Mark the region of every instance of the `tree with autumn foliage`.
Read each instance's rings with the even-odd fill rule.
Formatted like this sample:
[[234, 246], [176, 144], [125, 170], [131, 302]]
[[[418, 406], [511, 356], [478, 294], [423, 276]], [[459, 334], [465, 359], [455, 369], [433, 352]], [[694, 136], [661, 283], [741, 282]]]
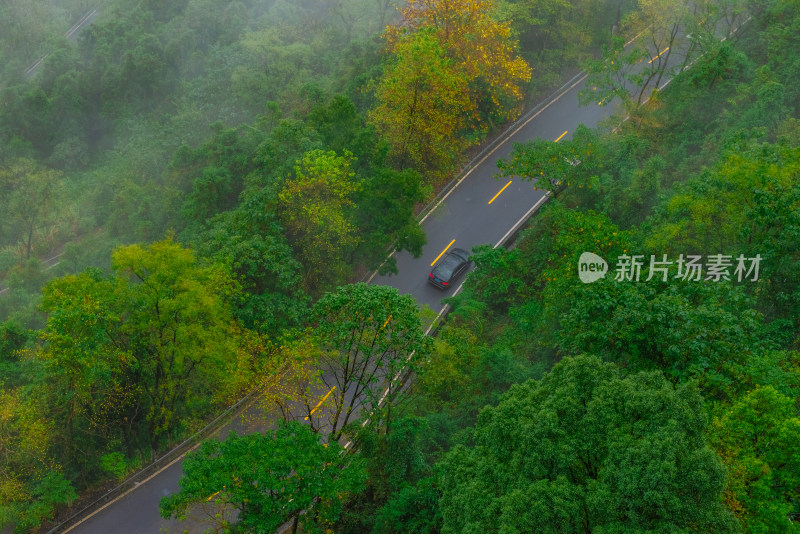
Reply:
[[447, 57], [432, 31], [426, 30], [403, 36], [395, 43], [395, 59], [388, 67], [377, 88], [378, 105], [370, 115], [370, 120], [390, 143], [395, 158], [402, 165], [411, 165], [436, 179], [446, 176], [454, 167], [458, 155], [468, 144], [463, 135], [466, 127], [465, 114], [474, 114], [475, 104], [469, 99], [466, 81]]
[[72, 484], [64, 478], [61, 467], [52, 459], [49, 449], [52, 445], [55, 422], [43, 415], [41, 399], [23, 393], [23, 388], [5, 389], [0, 381], [0, 463], [3, 467], [0, 471], [0, 525], [13, 525], [18, 532], [39, 525], [42, 520], [52, 519], [58, 505], [71, 504], [77, 496]]
[[521, 84], [529, 81], [531, 72], [528, 65], [516, 52], [517, 44], [511, 37], [510, 23], [496, 21], [492, 16], [496, 4], [488, 0], [426, 1], [410, 0], [403, 11], [403, 20], [397, 25], [388, 27], [385, 34], [392, 57], [376, 88], [377, 105], [369, 118], [389, 143], [396, 158], [402, 165], [413, 165], [435, 179], [444, 178], [454, 168], [458, 156], [463, 149], [479, 140], [488, 129], [513, 117], [519, 112], [522, 95]]
[[403, 20], [399, 25], [388, 27], [386, 34], [390, 45], [393, 49], [398, 38], [407, 32], [416, 32], [423, 28], [432, 28], [439, 43], [467, 81], [470, 101], [476, 104], [479, 115], [470, 117], [475, 120], [474, 127], [481, 129], [513, 117], [518, 111], [522, 96], [521, 84], [530, 80], [531, 70], [527, 62], [517, 54], [517, 42], [512, 38], [510, 22], [500, 22], [495, 18], [496, 4], [495, 0], [409, 0], [403, 11]]
[[[62, 421], [55, 432], [61, 459], [70, 465], [82, 480], [91, 476], [92, 462], [113, 439], [128, 457], [156, 453], [204, 414], [217, 409], [229, 399], [225, 388], [242, 390], [242, 383], [253, 379], [246, 367], [248, 353], [239, 348], [243, 336], [233, 319], [230, 301], [239, 289], [229, 271], [221, 265], [204, 266], [190, 250], [168, 240], [146, 246], [132, 245], [115, 250], [112, 259], [114, 273], [108, 276], [96, 269], [54, 280], [45, 287], [42, 308], [49, 315], [41, 346], [36, 350], [32, 360], [44, 377], [36, 388], [55, 420]], [[250, 350], [254, 359], [262, 351]]]

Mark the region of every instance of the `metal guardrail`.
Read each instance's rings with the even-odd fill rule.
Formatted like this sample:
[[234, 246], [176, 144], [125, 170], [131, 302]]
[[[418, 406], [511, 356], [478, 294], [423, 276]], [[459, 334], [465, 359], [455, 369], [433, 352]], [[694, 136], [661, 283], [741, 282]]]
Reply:
[[[253, 391], [238, 401], [200, 430], [138, 472], [130, 476], [123, 482], [79, 510], [63, 521], [46, 532], [46, 534], [58, 534], [67, 530], [133, 489], [173, 463], [195, 447], [201, 441], [217, 432], [229, 418], [235, 416], [238, 410], [244, 410], [258, 391]], [[585, 74], [581, 71], [545, 99], [525, 113], [484, 148], [463, 167], [460, 173], [443, 188], [417, 216], [418, 220], [423, 220], [448, 193], [453, 190], [472, 168], [482, 159], [498, 146], [507, 140], [517, 128], [544, 107], [559, 97], [564, 91]], [[508, 244], [513, 241], [524, 224], [550, 196], [549, 193], [529, 211], [501, 240], [495, 247]], [[451, 307], [446, 305], [435, 322], [431, 335], [435, 335]]]
[[[72, 38], [84, 25], [91, 21], [92, 18], [98, 14], [98, 8], [94, 8], [89, 11], [65, 33], [64, 37], [68, 39]], [[29, 66], [25, 71], [26, 78], [30, 78], [36, 70], [51, 54], [47, 53]]]
[[248, 407], [261, 390], [257, 389], [247, 394], [201, 429], [170, 450], [147, 466], [129, 477], [120, 484], [85, 506], [58, 524], [46, 531], [46, 534], [56, 534], [64, 532], [78, 524], [118, 498], [142, 484], [181, 458], [195, 447], [203, 440], [213, 435], [231, 419]]
[[582, 77], [586, 75], [585, 71], [581, 71], [567, 81], [560, 87], [544, 99], [527, 111], [486, 146], [464, 166], [461, 170], [421, 211], [417, 217], [419, 221], [423, 220], [450, 191], [455, 188], [458, 184], [475, 166], [479, 162], [484, 158], [492, 151], [509, 138], [517, 129], [534, 115], [550, 104], [559, 97]]
[[[452, 191], [481, 160], [485, 158], [500, 145], [506, 141], [527, 121], [534, 115], [539, 112], [565, 93], [573, 85], [586, 75], [585, 71], [580, 71], [543, 100], [528, 110], [487, 145], [464, 166], [461, 170], [416, 216], [417, 221], [421, 224], [447, 195]], [[396, 251], [394, 244], [387, 248], [387, 257], [376, 270], [367, 272], [359, 281], [368, 283], [378, 272], [381, 268]]]

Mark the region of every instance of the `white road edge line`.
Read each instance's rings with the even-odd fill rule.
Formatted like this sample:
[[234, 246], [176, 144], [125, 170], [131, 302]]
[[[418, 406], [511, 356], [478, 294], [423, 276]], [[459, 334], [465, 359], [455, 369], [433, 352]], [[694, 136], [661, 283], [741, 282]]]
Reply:
[[520, 130], [529, 124], [534, 119], [581, 83], [588, 77], [588, 73], [584, 73], [578, 80], [568, 87], [511, 132], [507, 134], [502, 141], [475, 164], [433, 207], [419, 222], [420, 225], [447, 199], [452, 192], [456, 190], [463, 181], [477, 168], [481, 165], [497, 150], [506, 143]]
[[[532, 215], [532, 213], [553, 195], [547, 190], [546, 193], [527, 211], [523, 217], [519, 219], [505, 235], [495, 244], [493, 248], [497, 248]], [[425, 331], [423, 335], [428, 336], [433, 328], [449, 309], [451, 305], [447, 304], [442, 307], [440, 311]], [[450, 297], [454, 297], [460, 293], [463, 288], [465, 281], [461, 283]], [[378, 406], [382, 404], [389, 392], [388, 386], [383, 393], [379, 401]], [[398, 380], [403, 370], [402, 369], [393, 377], [393, 382]], [[353, 443], [351, 439], [344, 445], [344, 449], [350, 448]], [[414, 356], [415, 352], [413, 350], [406, 359], [406, 364]], [[369, 417], [361, 425], [362, 427], [369, 423]]]
[[131, 488], [111, 501], [110, 501], [104, 505], [65, 530], [64, 530], [62, 534], [66, 534], [106, 508], [123, 498], [128, 494], [137, 489], [172, 466], [177, 462], [183, 459], [188, 453], [193, 451], [201, 445], [202, 441], [200, 442], [176, 458], [171, 462], [142, 481], [137, 483]]
[[548, 190], [523, 216], [494, 246], [493, 248], [497, 248], [514, 232], [518, 230], [521, 226], [532, 214], [542, 203], [549, 199], [552, 195], [549, 190]]

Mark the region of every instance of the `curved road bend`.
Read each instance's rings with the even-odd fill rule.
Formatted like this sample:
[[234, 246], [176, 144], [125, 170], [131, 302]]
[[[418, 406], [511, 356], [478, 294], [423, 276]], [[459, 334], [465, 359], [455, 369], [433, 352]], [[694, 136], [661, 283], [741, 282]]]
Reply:
[[[509, 155], [515, 142], [523, 142], [538, 137], [551, 140], [568, 139], [580, 123], [592, 128], [602, 120], [612, 115], [613, 106], [579, 105], [577, 94], [586, 84], [582, 78], [562, 90], [558, 95], [521, 125], [515, 127], [509, 136], [467, 173], [463, 179], [422, 222], [428, 240], [419, 259], [404, 251], [397, 254], [398, 275], [376, 276], [370, 282], [397, 287], [401, 293], [410, 294], [423, 306], [439, 311], [441, 298], [452, 295], [454, 288], [442, 291], [429, 284], [426, 279], [432, 263], [446, 248], [457, 247], [469, 250], [474, 246], [487, 243], [494, 245], [538, 203], [542, 202], [545, 191], [534, 189], [533, 184], [517, 178], [497, 180], [492, 176], [497, 172], [496, 161]], [[162, 520], [157, 512], [160, 498], [178, 490], [178, 480], [182, 472], [182, 461], [177, 462], [143, 482], [136, 488], [64, 532], [75, 534], [106, 534], [114, 532], [129, 534], [154, 534], [160, 532], [200, 532], [195, 524]]]

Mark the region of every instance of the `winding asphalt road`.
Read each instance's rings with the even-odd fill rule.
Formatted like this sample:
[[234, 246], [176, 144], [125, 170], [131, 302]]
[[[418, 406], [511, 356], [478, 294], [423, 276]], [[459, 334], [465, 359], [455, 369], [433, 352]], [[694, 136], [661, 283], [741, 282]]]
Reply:
[[[522, 142], [538, 138], [553, 140], [568, 139], [580, 123], [592, 128], [613, 113], [613, 106], [579, 105], [577, 93], [585, 86], [585, 76], [573, 80], [511, 128], [494, 148], [477, 162], [437, 205], [422, 222], [428, 241], [420, 258], [414, 258], [405, 251], [396, 255], [399, 274], [390, 276], [374, 276], [370, 282], [392, 286], [416, 298], [421, 306], [427, 306], [438, 312], [441, 308], [440, 300], [458, 290], [459, 281], [450, 289], [442, 291], [429, 284], [427, 278], [432, 264], [447, 248], [454, 247], [470, 250], [474, 246], [487, 243], [494, 246], [503, 239], [509, 231], [527, 218], [536, 206], [544, 201], [544, 191], [535, 189], [532, 183], [515, 177], [511, 180], [494, 178], [498, 160], [509, 155], [515, 142]], [[115, 532], [135, 534], [150, 534], [166, 532], [196, 531], [193, 525], [164, 520], [159, 517], [158, 503], [161, 498], [178, 490], [178, 480], [182, 472], [180, 460], [141, 483], [134, 489], [69, 529], [60, 531], [76, 534], [106, 534]]]
[[512, 134], [482, 158], [427, 217], [422, 224], [427, 236], [427, 242], [419, 259], [405, 251], [395, 254], [399, 274], [374, 277], [370, 282], [396, 287], [403, 293], [412, 294], [421, 305], [426, 305], [438, 313], [441, 299], [452, 295], [461, 282], [443, 291], [426, 282], [430, 269], [442, 252], [450, 248], [460, 248], [471, 251], [472, 247], [483, 244], [497, 245], [517, 223], [526, 219], [531, 209], [543, 202], [545, 191], [535, 188], [531, 181], [523, 181], [520, 177], [498, 179], [493, 177], [498, 171], [497, 162], [510, 155], [514, 143], [540, 138], [551, 140], [568, 139], [580, 123], [592, 128], [613, 113], [612, 106], [579, 106], [577, 93], [584, 88], [585, 80], [581, 76], [519, 124], [511, 127]]
[[[452, 294], [454, 288], [443, 292], [426, 282], [431, 264], [449, 244], [469, 250], [476, 245], [487, 243], [494, 245], [536, 205], [542, 202], [544, 191], [535, 189], [532, 184], [515, 177], [501, 193], [497, 194], [510, 180], [495, 180], [496, 162], [510, 153], [514, 142], [521, 142], [539, 137], [552, 140], [569, 137], [580, 122], [591, 127], [612, 114], [610, 106], [579, 106], [577, 96], [584, 83], [582, 76], [564, 88], [519, 125], [513, 126], [508, 137], [476, 164], [422, 222], [428, 241], [420, 258], [414, 258], [406, 252], [397, 253], [398, 275], [376, 276], [370, 282], [394, 287], [415, 297], [421, 305], [426, 305], [438, 312], [441, 299]], [[65, 532], [76, 534], [107, 534], [113, 532], [136, 534], [152, 534], [165, 531], [179, 532], [192, 526], [161, 519], [158, 513], [158, 503], [161, 498], [178, 490], [178, 480], [182, 471], [178, 461], [150, 479], [142, 482], [137, 488]]]

